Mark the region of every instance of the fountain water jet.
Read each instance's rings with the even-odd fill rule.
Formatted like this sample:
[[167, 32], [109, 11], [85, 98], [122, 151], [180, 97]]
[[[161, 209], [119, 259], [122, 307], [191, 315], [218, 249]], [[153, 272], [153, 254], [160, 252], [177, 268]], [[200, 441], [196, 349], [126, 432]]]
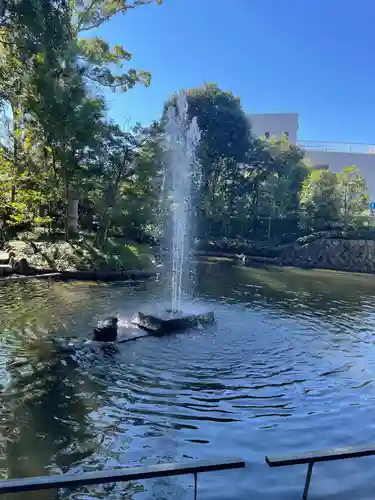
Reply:
[[193, 204], [194, 196], [199, 187], [200, 173], [195, 154], [200, 138], [200, 133], [196, 117], [190, 121], [188, 115], [188, 103], [186, 94], [180, 91], [176, 100], [176, 106], [172, 105], [167, 109], [167, 118], [163, 140], [164, 152], [164, 176], [163, 180], [164, 200], [163, 212], [165, 220], [164, 237], [167, 241], [168, 259], [165, 265], [170, 285], [168, 301], [170, 305], [161, 313], [139, 313], [138, 325], [151, 331], [169, 331], [182, 329], [202, 323], [211, 323], [215, 320], [212, 312], [183, 312], [181, 303], [183, 295], [187, 293], [191, 283], [192, 242], [194, 234], [192, 230], [194, 214]]
[[171, 227], [165, 227], [165, 232], [168, 243], [167, 247], [171, 253], [169, 262], [166, 266], [167, 269], [171, 267], [170, 281], [171, 285], [171, 295], [170, 299], [172, 313], [177, 314], [181, 309], [181, 302], [182, 294], [187, 292], [190, 276], [191, 248], [193, 216], [192, 198], [199, 186], [199, 169], [196, 162], [195, 153], [200, 138], [200, 134], [196, 117], [190, 123], [188, 115], [188, 104], [186, 94], [180, 93], [177, 98], [176, 105], [168, 107], [164, 139], [164, 174], [166, 191], [171, 201], [166, 203], [168, 212], [166, 219], [171, 223]]

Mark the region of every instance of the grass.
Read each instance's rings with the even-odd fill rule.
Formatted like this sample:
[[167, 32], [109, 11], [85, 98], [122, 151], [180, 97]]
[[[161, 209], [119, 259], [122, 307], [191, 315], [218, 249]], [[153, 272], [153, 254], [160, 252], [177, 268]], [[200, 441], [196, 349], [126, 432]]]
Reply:
[[138, 270], [152, 269], [155, 263], [149, 245], [141, 245], [118, 238], [109, 238], [106, 244], [102, 247], [96, 246], [94, 237], [82, 236], [69, 242], [61, 241], [50, 242], [46, 241], [13, 240], [8, 242], [6, 250], [14, 252], [17, 260], [25, 258], [30, 266], [39, 270], [72, 271], [76, 270], [85, 271], [105, 271]]

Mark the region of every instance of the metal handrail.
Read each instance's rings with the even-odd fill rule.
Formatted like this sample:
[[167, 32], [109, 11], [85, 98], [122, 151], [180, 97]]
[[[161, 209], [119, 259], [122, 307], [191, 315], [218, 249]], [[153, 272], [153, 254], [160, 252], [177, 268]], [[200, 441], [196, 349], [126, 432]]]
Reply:
[[265, 456], [266, 463], [271, 467], [280, 467], [306, 464], [308, 465], [304, 488], [302, 498], [302, 500], [307, 500], [310, 486], [314, 463], [334, 461], [351, 458], [357, 458], [375, 455], [375, 445], [366, 445], [364, 446], [356, 446], [341, 448], [336, 448], [298, 454], [285, 456], [273, 457]]
[[197, 500], [197, 477], [198, 473], [244, 468], [246, 464], [244, 460], [240, 458], [228, 458], [226, 459], [212, 461], [208, 460], [195, 462], [175, 463], [154, 465], [150, 466], [141, 466], [77, 474], [68, 474], [38, 477], [14, 479], [0, 481], [0, 494], [35, 491], [53, 489], [119, 482], [125, 482], [129, 481], [190, 474], [194, 474], [194, 499]]
[[350, 143], [337, 141], [333, 142], [329, 141], [322, 141], [298, 140], [297, 145], [301, 148], [307, 150], [311, 150], [329, 152], [337, 152], [356, 153], [375, 154], [375, 145], [366, 143]]

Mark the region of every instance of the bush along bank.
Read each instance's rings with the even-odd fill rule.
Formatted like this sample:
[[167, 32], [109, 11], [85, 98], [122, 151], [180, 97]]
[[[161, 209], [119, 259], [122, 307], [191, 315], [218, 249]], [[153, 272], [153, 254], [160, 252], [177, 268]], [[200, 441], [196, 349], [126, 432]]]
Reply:
[[100, 247], [96, 245], [94, 238], [82, 237], [68, 242], [62, 241], [49, 242], [43, 241], [32, 241], [12, 240], [5, 244], [4, 249], [9, 258], [7, 274], [13, 274], [31, 276], [54, 273], [60, 273], [61, 278], [94, 279], [102, 280], [133, 279], [152, 276], [156, 273], [155, 261], [151, 249], [148, 245], [141, 245], [119, 239], [109, 238], [105, 245]]

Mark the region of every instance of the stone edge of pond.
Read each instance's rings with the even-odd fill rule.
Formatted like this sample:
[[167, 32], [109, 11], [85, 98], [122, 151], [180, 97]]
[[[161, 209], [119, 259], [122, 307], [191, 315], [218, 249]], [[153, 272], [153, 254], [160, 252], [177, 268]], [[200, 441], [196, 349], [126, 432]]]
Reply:
[[[284, 268], [286, 269], [291, 268], [305, 270], [328, 271], [332, 271], [340, 273], [344, 273], [374, 276], [375, 274], [375, 269], [362, 269], [358, 266], [346, 267], [331, 265], [319, 265], [307, 262], [284, 262], [277, 258], [264, 257], [260, 256], [246, 256], [247, 258], [245, 264], [241, 264], [241, 267], [248, 268], [256, 268], [269, 269]], [[223, 260], [223, 264], [227, 261], [228, 263], [237, 265], [239, 261], [238, 256], [234, 256], [234, 254], [217, 253], [211, 252], [213, 253], [203, 253], [195, 255], [204, 262], [215, 262], [215, 256], [217, 259], [217, 263], [222, 263], [219, 261]]]
[[36, 274], [22, 275], [13, 275], [0, 278], [0, 283], [6, 283], [10, 281], [22, 281], [38, 279], [51, 279], [67, 281], [71, 280], [94, 281], [119, 281], [147, 279], [154, 277], [157, 273], [156, 271], [152, 270], [141, 271], [137, 270], [131, 271], [72, 271], [52, 272]]
[[112, 281], [135, 280], [143, 279], [147, 279], [156, 276], [157, 272], [153, 270], [148, 270], [140, 271], [142, 270], [124, 271], [96, 271], [64, 271], [60, 272], [59, 279], [64, 280], [79, 279], [77, 280]]

